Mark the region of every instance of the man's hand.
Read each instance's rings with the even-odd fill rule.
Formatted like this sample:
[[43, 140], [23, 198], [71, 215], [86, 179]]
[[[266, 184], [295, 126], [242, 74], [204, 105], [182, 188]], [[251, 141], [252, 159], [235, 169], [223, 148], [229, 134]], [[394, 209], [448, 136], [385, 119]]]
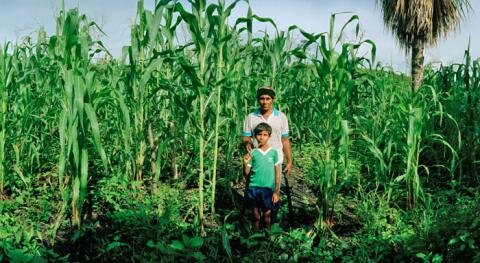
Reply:
[[247, 136], [244, 136], [242, 140], [243, 142], [244, 149], [248, 152], [250, 152], [253, 148], [252, 138]]
[[286, 164], [284, 168], [283, 167], [283, 172], [287, 175], [289, 175], [291, 171], [292, 167], [292, 157], [290, 141], [289, 141], [288, 137], [286, 138], [282, 138], [282, 142], [283, 150], [286, 162]]
[[272, 196], [272, 200], [275, 205], [279, 200], [279, 193], [275, 192], [274, 192]]
[[283, 167], [283, 171], [281, 171], [287, 175], [289, 175], [291, 171], [292, 167], [292, 163], [290, 163], [292, 162], [288, 163], [284, 166], [286, 167]]

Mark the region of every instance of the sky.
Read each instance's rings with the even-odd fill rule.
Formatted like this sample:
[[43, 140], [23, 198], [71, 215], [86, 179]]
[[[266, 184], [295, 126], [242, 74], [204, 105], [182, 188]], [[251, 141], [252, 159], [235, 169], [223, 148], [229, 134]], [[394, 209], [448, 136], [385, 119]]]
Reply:
[[[364, 39], [371, 39], [376, 43], [377, 53], [377, 61], [381, 61], [385, 65], [391, 65], [396, 71], [408, 73], [410, 69], [409, 60], [392, 35], [383, 24], [381, 11], [374, 0], [250, 0], [250, 5], [254, 13], [262, 17], [269, 17], [273, 19], [280, 30], [285, 30], [291, 25], [296, 25], [308, 32], [317, 33], [328, 31], [331, 13], [348, 12], [352, 13], [337, 16], [336, 25], [341, 27], [354, 13], [360, 17], [360, 27]], [[48, 34], [53, 34], [55, 30], [55, 18], [61, 7], [61, 0], [0, 0], [0, 46], [7, 41], [20, 42], [27, 36], [35, 37], [38, 29], [43, 26]], [[130, 27], [135, 20], [137, 0], [65, 0], [66, 8], [79, 7], [81, 13], [87, 14], [88, 19], [95, 21], [107, 35], [99, 37], [115, 57], [120, 56], [122, 46], [129, 45], [130, 37]], [[443, 63], [447, 64], [461, 62], [470, 38], [471, 53], [474, 58], [480, 57], [480, 32], [474, 30], [475, 26], [480, 26], [480, 0], [471, 0], [472, 11], [462, 23], [459, 30], [451, 33], [439, 42], [437, 46], [426, 49], [425, 54], [425, 63]], [[230, 23], [234, 23], [237, 17], [246, 16], [248, 5], [243, 2], [238, 4], [231, 16]], [[270, 30], [266, 24], [256, 23], [253, 30]], [[145, 7], [152, 10], [154, 6], [154, 0], [145, 0]]]

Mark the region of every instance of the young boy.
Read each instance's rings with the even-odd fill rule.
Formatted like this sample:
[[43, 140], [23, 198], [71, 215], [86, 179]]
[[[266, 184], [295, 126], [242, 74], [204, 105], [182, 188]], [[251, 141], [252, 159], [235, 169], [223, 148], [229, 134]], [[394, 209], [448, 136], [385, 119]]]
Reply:
[[250, 184], [245, 196], [246, 205], [252, 210], [253, 220], [253, 227], [258, 232], [261, 215], [262, 211], [265, 228], [269, 229], [271, 220], [272, 209], [279, 199], [280, 181], [281, 168], [280, 167], [282, 160], [280, 160], [277, 150], [270, 147], [268, 143], [272, 133], [272, 127], [266, 123], [259, 123], [254, 129], [254, 135], [259, 147], [252, 150], [244, 156], [244, 173], [245, 177], [250, 176]]

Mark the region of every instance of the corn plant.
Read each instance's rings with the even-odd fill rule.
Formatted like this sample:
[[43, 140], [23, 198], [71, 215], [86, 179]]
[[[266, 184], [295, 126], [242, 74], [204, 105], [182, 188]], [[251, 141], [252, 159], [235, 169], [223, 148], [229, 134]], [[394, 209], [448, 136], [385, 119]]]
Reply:
[[404, 179], [406, 183], [407, 189], [407, 207], [411, 208], [415, 207], [418, 198], [423, 194], [422, 189], [420, 184], [420, 180], [418, 172], [419, 166], [419, 162], [420, 146], [422, 130], [422, 108], [410, 108], [409, 113], [408, 128], [406, 150], [407, 157], [406, 162], [406, 169], [405, 174], [396, 178], [397, 181]]
[[190, 78], [192, 87], [198, 97], [197, 108], [194, 114], [194, 122], [197, 127], [196, 137], [198, 141], [199, 170], [198, 189], [198, 195], [199, 201], [198, 216], [202, 234], [204, 231], [203, 227], [204, 217], [204, 191], [205, 169], [205, 142], [207, 136], [205, 126], [205, 116], [209, 101], [211, 88], [211, 84], [209, 80], [209, 64], [212, 54], [212, 44], [213, 39], [208, 38], [208, 20], [206, 14], [206, 2], [203, 0], [192, 2], [192, 12], [187, 12], [180, 3], [176, 4], [175, 9], [186, 23], [188, 26], [191, 37], [195, 47], [195, 59], [198, 65], [192, 65], [192, 63], [183, 58], [181, 62], [182, 66]]
[[[72, 221], [74, 225], [80, 225], [82, 221], [82, 213], [83, 205], [86, 200], [89, 169], [89, 143], [93, 143], [94, 148], [101, 158], [105, 171], [109, 168], [107, 157], [102, 145], [100, 135], [100, 128], [95, 111], [97, 100], [95, 94], [97, 87], [94, 71], [89, 67], [90, 55], [90, 49], [94, 43], [89, 34], [90, 26], [87, 22], [85, 16], [78, 15], [78, 11], [74, 9], [62, 14], [63, 18], [60, 25], [59, 46], [65, 53], [61, 74], [64, 82], [64, 89], [62, 101], [62, 110], [59, 120], [60, 149], [59, 160], [59, 182], [63, 188], [66, 181], [71, 184], [71, 195]], [[64, 175], [68, 176], [64, 182]]]
[[[370, 73], [369, 77], [361, 82], [357, 87], [359, 95], [358, 99], [359, 103], [355, 108], [356, 113], [354, 117], [355, 125], [355, 133], [358, 138], [355, 142], [356, 151], [359, 155], [360, 161], [364, 164], [366, 171], [360, 179], [358, 186], [363, 190], [367, 190], [373, 187], [377, 190], [388, 191], [392, 186], [393, 181], [403, 169], [403, 159], [404, 155], [401, 148], [406, 137], [405, 131], [407, 130], [405, 120], [408, 119], [408, 106], [410, 102], [409, 85], [407, 79], [400, 76], [396, 76], [390, 73], [388, 69], [382, 68], [378, 68]], [[372, 112], [371, 108], [378, 109]]]
[[[441, 122], [437, 121], [429, 128], [438, 133], [443, 135], [448, 143], [452, 145], [459, 156], [459, 164], [455, 168], [454, 172], [457, 180], [462, 181], [467, 177], [476, 178], [476, 172], [478, 165], [478, 156], [479, 122], [477, 117], [479, 110], [479, 98], [478, 93], [480, 85], [478, 70], [479, 66], [478, 60], [472, 60], [469, 49], [466, 49], [463, 64], [442, 65], [438, 71], [430, 71], [426, 80], [427, 85], [434, 89], [441, 104], [443, 106], [442, 111], [445, 121]], [[439, 157], [439, 161], [444, 158]]]
[[318, 108], [316, 115], [322, 112], [314, 126], [308, 127], [309, 131], [318, 139], [323, 153], [322, 160], [315, 160], [318, 164], [318, 182], [319, 201], [321, 209], [321, 215], [319, 219], [324, 221], [329, 225], [333, 224], [333, 208], [335, 197], [339, 187], [337, 182], [340, 170], [346, 175], [348, 168], [348, 136], [349, 132], [347, 119], [351, 107], [349, 99], [351, 95], [353, 85], [352, 76], [357, 67], [361, 66], [358, 60], [352, 59], [352, 52], [361, 45], [357, 44], [345, 43], [341, 45], [341, 50], [337, 53], [337, 46], [340, 42], [345, 29], [350, 23], [358, 22], [358, 16], [352, 16], [340, 30], [339, 37], [335, 40], [334, 33], [336, 14], [332, 14], [330, 22], [330, 32], [319, 36], [318, 52], [322, 57], [312, 59], [314, 67], [312, 67], [314, 77], [313, 81], [314, 85], [310, 91], [315, 93], [316, 98], [313, 102]]
[[6, 174], [5, 153], [6, 131], [7, 112], [8, 98], [8, 89], [11, 84], [12, 80], [13, 68], [11, 64], [12, 57], [7, 54], [9, 45], [10, 44], [6, 43], [3, 48], [0, 48], [0, 71], [2, 75], [0, 79], [0, 125], [1, 129], [0, 134], [0, 200], [4, 195], [4, 191]]
[[[232, 10], [239, 1], [235, 1], [226, 8], [225, 7], [225, 0], [219, 0], [218, 5], [212, 4], [207, 8], [210, 15], [206, 17], [211, 17], [210, 22], [210, 27], [216, 28], [216, 34], [209, 37], [213, 37], [214, 41], [213, 45], [216, 51], [216, 73], [215, 82], [216, 104], [215, 110], [214, 139], [214, 153], [213, 157], [211, 198], [212, 202], [211, 207], [211, 211], [212, 215], [215, 215], [215, 204], [216, 182], [217, 168], [219, 147], [220, 123], [220, 114], [223, 109], [221, 108], [222, 88], [224, 81], [225, 83], [224, 76], [229, 73], [225, 67], [225, 58], [228, 54], [228, 50], [224, 50], [228, 47], [227, 42], [232, 36], [232, 32], [227, 29], [227, 20]], [[213, 9], [217, 11], [217, 16], [212, 16]]]

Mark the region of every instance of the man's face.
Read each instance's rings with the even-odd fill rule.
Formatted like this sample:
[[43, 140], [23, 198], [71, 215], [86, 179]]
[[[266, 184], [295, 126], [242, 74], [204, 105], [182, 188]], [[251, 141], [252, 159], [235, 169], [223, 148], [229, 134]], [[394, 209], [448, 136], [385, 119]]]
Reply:
[[267, 111], [272, 109], [273, 107], [273, 105], [274, 99], [272, 98], [268, 95], [261, 95], [258, 99], [258, 101], [260, 105], [262, 111]]

